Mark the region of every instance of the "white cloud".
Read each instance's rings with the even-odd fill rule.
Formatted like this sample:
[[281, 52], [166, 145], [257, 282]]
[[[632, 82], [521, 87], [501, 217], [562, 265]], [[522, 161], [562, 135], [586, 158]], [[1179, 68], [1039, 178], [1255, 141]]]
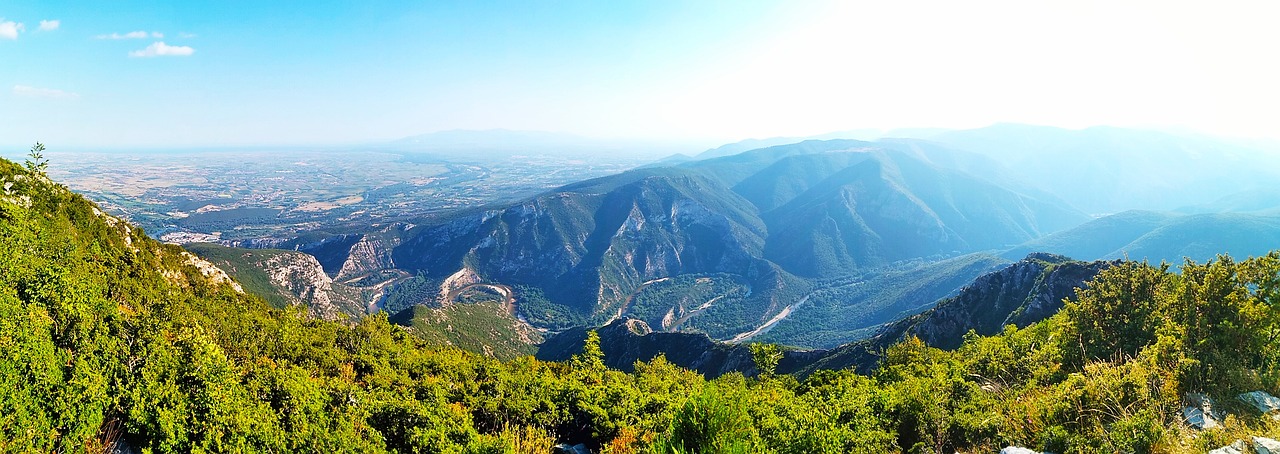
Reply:
[[182, 32], [178, 34], [178, 38], [187, 39], [196, 38], [197, 34], [191, 33]]
[[124, 39], [145, 39], [153, 35], [151, 34], [163, 36], [156, 32], [149, 33], [144, 31], [134, 31], [123, 34], [115, 33], [99, 35], [94, 38], [99, 39], [119, 40]]
[[157, 39], [163, 38], [165, 34], [158, 32], [153, 32], [155, 31], [151, 32], [151, 37]]
[[57, 30], [60, 26], [60, 20], [41, 20], [38, 27], [38, 30], [43, 31], [50, 31]]
[[23, 85], [15, 85], [12, 89], [12, 93], [17, 96], [36, 98], [58, 99], [65, 100], [72, 100], [80, 98], [78, 94], [57, 89], [41, 88]]
[[11, 21], [3, 21], [3, 18], [0, 18], [0, 39], [5, 39], [16, 40], [20, 32], [24, 31], [25, 27], [22, 23], [18, 23]]
[[146, 48], [141, 50], [134, 51], [129, 53], [129, 57], [149, 57], [172, 56], [191, 56], [195, 51], [192, 47], [186, 46], [172, 46], [168, 45], [163, 42], [155, 42]]

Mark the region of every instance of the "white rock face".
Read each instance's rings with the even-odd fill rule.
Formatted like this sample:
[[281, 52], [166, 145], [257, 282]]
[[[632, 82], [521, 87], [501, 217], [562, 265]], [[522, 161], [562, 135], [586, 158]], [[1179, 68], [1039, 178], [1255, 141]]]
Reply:
[[1003, 448], [1000, 452], [1000, 454], [1042, 454], [1039, 452], [1031, 449], [1020, 447], [1008, 446], [1010, 447]]
[[481, 282], [480, 276], [469, 268], [463, 267], [451, 275], [442, 282], [440, 286], [440, 291], [438, 296], [443, 303], [448, 303], [448, 295], [469, 285]]
[[209, 262], [185, 251], [181, 253], [185, 260], [187, 265], [193, 266], [199, 270], [201, 274], [215, 283], [230, 285], [237, 293], [244, 293], [243, 288], [221, 269]]
[[312, 316], [330, 320], [339, 318], [340, 310], [333, 299], [333, 283], [331, 278], [325, 274], [321, 265], [314, 257], [304, 253], [275, 254], [259, 264], [260, 268], [267, 272], [273, 284], [287, 290], [286, 296], [291, 298], [293, 304], [305, 305]]
[[338, 320], [347, 315], [363, 315], [365, 301], [358, 290], [335, 282], [325, 273], [323, 267], [314, 256], [302, 252], [287, 251], [243, 250], [239, 253], [243, 263], [235, 264], [220, 260], [217, 265], [185, 252], [190, 257], [203, 263], [201, 270], [207, 276], [214, 272], [213, 280], [218, 282], [227, 281], [239, 291], [244, 292], [219, 265], [232, 273], [240, 272], [237, 267], [243, 266], [264, 273], [267, 281], [277, 294], [285, 299], [284, 303], [293, 306], [304, 306], [312, 317], [329, 320]]
[[132, 229], [129, 223], [101, 211], [96, 207], [92, 208], [94, 214], [105, 221], [109, 225], [114, 228], [120, 229], [125, 244], [128, 249], [134, 252], [138, 252], [138, 249], [133, 245], [132, 238]]
[[348, 256], [337, 275], [338, 279], [344, 279], [362, 275], [374, 271], [382, 269], [390, 269], [395, 267], [390, 252], [394, 245], [385, 243], [382, 239], [366, 236], [357, 242], [350, 248]]

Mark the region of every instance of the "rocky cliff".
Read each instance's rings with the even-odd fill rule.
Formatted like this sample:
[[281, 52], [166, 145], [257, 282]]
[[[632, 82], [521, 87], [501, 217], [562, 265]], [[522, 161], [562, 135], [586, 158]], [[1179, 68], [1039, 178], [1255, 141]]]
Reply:
[[264, 249], [248, 249], [232, 248], [209, 244], [193, 244], [186, 246], [189, 251], [223, 269], [251, 292], [262, 296], [276, 306], [297, 305], [306, 307], [311, 316], [326, 319], [336, 319], [364, 314], [366, 305], [359, 290], [333, 281], [325, 272], [319, 261], [311, 255], [295, 251]]

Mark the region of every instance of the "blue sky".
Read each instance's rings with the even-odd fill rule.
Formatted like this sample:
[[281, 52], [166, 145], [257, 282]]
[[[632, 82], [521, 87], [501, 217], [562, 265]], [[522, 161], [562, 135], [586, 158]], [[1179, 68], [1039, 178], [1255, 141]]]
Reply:
[[161, 147], [362, 143], [442, 130], [503, 128], [567, 132], [591, 137], [705, 141], [710, 142], [866, 128], [973, 127], [1006, 120], [1077, 128], [1094, 125], [1181, 127], [1235, 136], [1278, 136], [1280, 32], [1269, 21], [1276, 11], [1266, 2], [1165, 5], [1173, 2], [711, 1], [407, 2], [215, 2], [53, 1], [0, 1], [0, 145], [40, 141], [78, 147]]

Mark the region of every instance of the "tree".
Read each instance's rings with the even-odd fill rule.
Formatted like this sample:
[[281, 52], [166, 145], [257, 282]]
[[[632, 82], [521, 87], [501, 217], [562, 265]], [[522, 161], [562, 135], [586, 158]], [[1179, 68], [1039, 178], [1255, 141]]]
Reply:
[[753, 359], [761, 378], [766, 379], [772, 377], [775, 373], [778, 365], [783, 356], [783, 351], [777, 344], [765, 343], [751, 343], [750, 347]]
[[1126, 262], [1103, 271], [1087, 287], [1078, 291], [1076, 301], [1065, 304], [1063, 311], [1067, 316], [1063, 334], [1058, 340], [1068, 363], [1078, 367], [1089, 361], [1118, 357], [1134, 357], [1143, 348], [1156, 340], [1157, 329], [1165, 323], [1170, 300], [1176, 292], [1176, 275], [1170, 272], [1168, 263], [1153, 266], [1145, 262]]
[[30, 149], [28, 156], [29, 157], [25, 162], [25, 166], [28, 171], [34, 174], [40, 175], [44, 175], [48, 165], [48, 161], [43, 154], [46, 148], [42, 143], [38, 142]]
[[605, 369], [604, 361], [604, 354], [601, 349], [599, 336], [596, 330], [589, 330], [584, 341], [583, 351], [574, 357], [574, 366], [581, 369], [599, 371]]

